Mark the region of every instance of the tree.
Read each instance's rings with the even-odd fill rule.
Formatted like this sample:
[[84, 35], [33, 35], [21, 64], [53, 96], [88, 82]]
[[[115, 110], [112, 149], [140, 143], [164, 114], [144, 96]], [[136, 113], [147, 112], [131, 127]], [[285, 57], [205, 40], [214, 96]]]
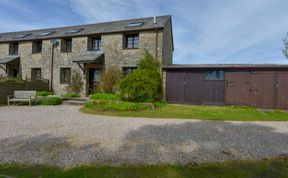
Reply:
[[77, 70], [73, 70], [71, 78], [71, 83], [65, 88], [67, 92], [75, 93], [76, 94], [80, 94], [80, 93], [83, 88], [83, 83], [84, 85], [82, 78], [82, 77], [79, 71]]
[[130, 101], [143, 102], [149, 102], [154, 101], [160, 98], [161, 94], [161, 76], [159, 70], [159, 64], [156, 59], [154, 59], [152, 55], [146, 51], [144, 56], [139, 62], [138, 69], [129, 74], [120, 81], [120, 91], [121, 97], [125, 99]]
[[119, 81], [122, 77], [122, 73], [118, 66], [111, 66], [106, 68], [102, 75], [100, 84], [99, 88], [101, 92], [110, 93], [116, 93], [118, 89], [118, 83]]
[[288, 60], [288, 32], [286, 36], [283, 40], [284, 48], [283, 50], [282, 48], [283, 53]]

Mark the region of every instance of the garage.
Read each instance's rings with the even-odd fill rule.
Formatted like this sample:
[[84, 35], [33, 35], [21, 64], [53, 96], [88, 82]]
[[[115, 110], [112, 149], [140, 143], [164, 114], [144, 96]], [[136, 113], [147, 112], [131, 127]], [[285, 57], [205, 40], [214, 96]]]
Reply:
[[166, 100], [171, 103], [197, 104], [210, 105], [241, 105], [252, 106], [265, 109], [277, 108], [282, 109], [288, 109], [288, 65], [238, 65], [176, 65], [164, 67], [166, 86]]
[[225, 94], [224, 89], [225, 91], [224, 71], [208, 70], [210, 71], [171, 71], [167, 72], [166, 77], [166, 97], [167, 101], [174, 103], [200, 104], [206, 104], [221, 105], [225, 104]]

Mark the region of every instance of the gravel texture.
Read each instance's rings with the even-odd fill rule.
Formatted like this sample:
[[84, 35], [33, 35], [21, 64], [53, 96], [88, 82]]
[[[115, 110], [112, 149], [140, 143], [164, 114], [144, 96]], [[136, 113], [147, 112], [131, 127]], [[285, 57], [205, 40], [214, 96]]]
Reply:
[[258, 159], [269, 158], [288, 155], [288, 122], [231, 122], [167, 119], [122, 118], [118, 117], [87, 115], [79, 112], [79, 107], [62, 105], [63, 106], [22, 106], [0, 107], [0, 164], [13, 162], [35, 164], [45, 164], [63, 167], [71, 167], [86, 164], [108, 164], [112, 165], [129, 164], [196, 164], [206, 162], [219, 162], [228, 160], [251, 159]]

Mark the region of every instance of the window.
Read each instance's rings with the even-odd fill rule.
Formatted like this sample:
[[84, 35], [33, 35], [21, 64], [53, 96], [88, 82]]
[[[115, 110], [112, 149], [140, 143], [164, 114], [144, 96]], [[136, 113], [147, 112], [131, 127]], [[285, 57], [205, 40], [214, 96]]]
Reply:
[[84, 28], [81, 28], [77, 29], [73, 29], [66, 32], [64, 33], [66, 34], [70, 34], [77, 33], [83, 30], [84, 30]]
[[69, 68], [60, 68], [60, 83], [63, 84], [69, 84], [71, 79], [71, 69]]
[[61, 46], [61, 52], [72, 52], [72, 38], [68, 38], [66, 39], [62, 39]]
[[33, 34], [29, 33], [27, 34], [21, 34], [14, 37], [16, 38], [24, 38]]
[[34, 68], [32, 69], [31, 70], [31, 78], [34, 79], [40, 79], [41, 77], [41, 68]]
[[218, 70], [214, 70], [212, 71], [206, 71], [205, 74], [205, 80], [224, 80], [224, 71]]
[[132, 35], [126, 35], [125, 40], [125, 48], [130, 49], [135, 49], [139, 48], [139, 34], [136, 34]]
[[32, 52], [33, 54], [37, 53], [41, 53], [42, 51], [42, 41], [33, 41], [32, 46]]
[[19, 43], [10, 43], [9, 46], [9, 54], [12, 55], [18, 55]]
[[101, 51], [102, 44], [101, 43], [101, 37], [90, 37], [88, 40], [88, 50], [91, 51]]
[[136, 67], [123, 67], [123, 72], [124, 76], [125, 76], [131, 73], [138, 68]]
[[129, 23], [126, 27], [138, 27], [143, 25], [145, 23], [143, 22], [131, 22], [133, 23]]
[[46, 31], [48, 32], [44, 32], [38, 35], [42, 36], [47, 36], [53, 33], [55, 33], [55, 31]]

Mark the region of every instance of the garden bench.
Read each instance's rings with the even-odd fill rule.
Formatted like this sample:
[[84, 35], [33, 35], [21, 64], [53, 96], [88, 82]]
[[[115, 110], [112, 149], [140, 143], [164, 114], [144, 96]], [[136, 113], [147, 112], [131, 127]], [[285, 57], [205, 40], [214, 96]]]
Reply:
[[36, 99], [36, 91], [27, 91], [29, 90], [23, 91], [25, 90], [19, 91], [15, 90], [13, 96], [7, 96], [7, 102], [9, 107], [11, 100], [14, 103], [19, 101], [19, 102], [23, 101], [27, 101], [29, 102], [29, 106], [31, 106], [31, 101]]

